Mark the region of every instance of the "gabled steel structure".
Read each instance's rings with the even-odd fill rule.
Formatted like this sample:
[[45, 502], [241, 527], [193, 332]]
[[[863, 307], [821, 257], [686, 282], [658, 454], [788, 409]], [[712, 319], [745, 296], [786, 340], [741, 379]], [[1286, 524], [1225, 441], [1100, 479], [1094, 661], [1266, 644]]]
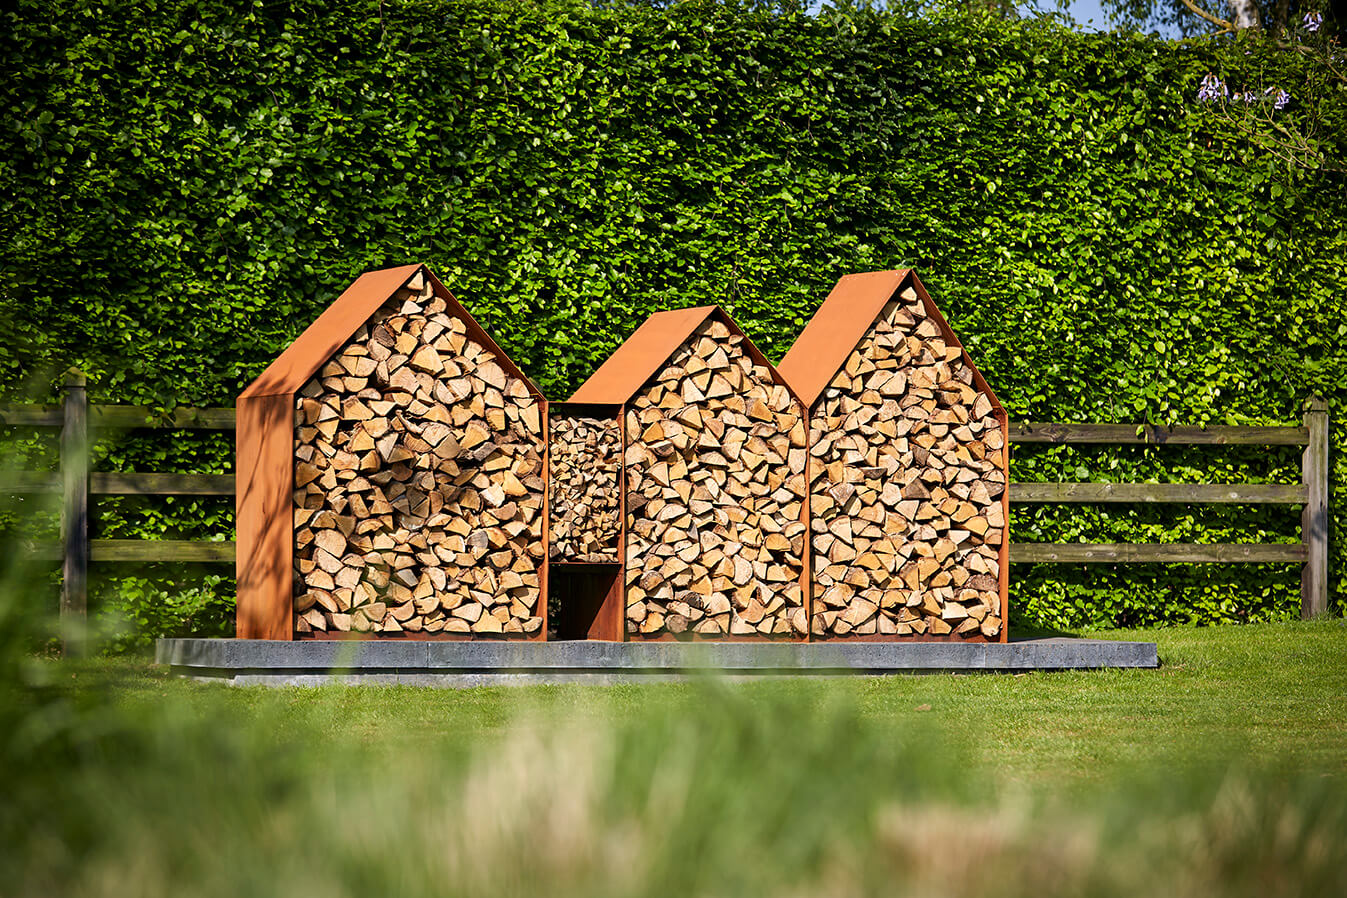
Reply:
[[[448, 314], [463, 321], [469, 337], [489, 350], [505, 373], [522, 381], [540, 406], [545, 448], [547, 401], [541, 392], [427, 267], [419, 263], [363, 273], [240, 394], [236, 402], [237, 420], [236, 480], [237, 588], [236, 635], [240, 638], [287, 640], [294, 638], [292, 582], [294, 561], [293, 492], [295, 476], [295, 396], [345, 345], [379, 308], [418, 275], [422, 273], [448, 307]], [[546, 553], [538, 570], [542, 581], [540, 602], [546, 603]], [[544, 503], [544, 541], [546, 545], [546, 507]]]
[[1008, 607], [1009, 542], [1008, 535], [1009, 510], [1008, 467], [1009, 437], [1008, 417], [998, 398], [914, 271], [910, 269], [849, 274], [841, 278], [782, 359], [778, 369], [809, 409], [811, 419], [818, 408], [820, 398], [879, 317], [887, 304], [909, 289], [914, 291], [929, 318], [939, 329], [945, 343], [961, 350], [963, 364], [971, 370], [975, 389], [989, 398], [996, 421], [1000, 424], [1004, 441], [1000, 467], [1006, 478], [1006, 487], [999, 500], [1008, 526], [999, 550], [999, 589], [1002, 625], [998, 641], [1007, 642], [1006, 616]]

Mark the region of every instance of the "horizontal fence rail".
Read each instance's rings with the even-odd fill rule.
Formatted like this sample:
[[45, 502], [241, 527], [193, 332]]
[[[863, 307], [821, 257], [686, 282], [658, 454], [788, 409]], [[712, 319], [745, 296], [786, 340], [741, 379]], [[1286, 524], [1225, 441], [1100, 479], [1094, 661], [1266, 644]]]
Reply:
[[1311, 439], [1310, 427], [1306, 426], [1180, 426], [1100, 424], [1079, 424], [1010, 422], [1010, 441], [1016, 443], [1150, 445], [1307, 445]]
[[[1010, 502], [1020, 504], [1168, 503], [1173, 504], [1276, 504], [1302, 507], [1300, 542], [1252, 544], [1097, 544], [1011, 543], [1011, 563], [1289, 563], [1302, 565], [1302, 616], [1308, 618], [1327, 612], [1328, 508], [1328, 407], [1322, 399], [1309, 399], [1300, 426], [1179, 426], [1011, 422], [1010, 442], [1020, 444], [1303, 446], [1301, 484], [1073, 483], [1010, 483]], [[233, 541], [88, 539], [88, 495], [234, 496], [234, 475], [208, 474], [88, 472], [87, 461], [90, 436], [139, 429], [234, 430], [234, 408], [178, 408], [163, 410], [117, 405], [87, 405], [83, 377], [74, 376], [67, 382], [65, 401], [59, 407], [0, 403], [0, 427], [62, 428], [60, 472], [0, 472], [0, 494], [62, 494], [62, 542], [27, 542], [32, 557], [63, 563], [62, 619], [65, 633], [82, 631], [88, 562], [232, 563], [236, 558]]]
[[1307, 501], [1308, 491], [1305, 485], [1145, 483], [1011, 483], [1010, 500], [1014, 503], [1094, 504], [1100, 503], [1266, 504], [1302, 504]]
[[1028, 543], [1011, 545], [1011, 561], [1025, 563], [1271, 563], [1304, 562], [1308, 555], [1306, 547], [1300, 544], [1066, 544]]
[[[88, 426], [94, 430], [172, 429], [233, 430], [235, 426], [235, 408], [197, 408], [183, 407], [162, 411], [136, 406], [104, 405], [89, 407]], [[64, 427], [64, 406], [43, 406], [8, 403], [0, 403], [0, 426]]]
[[[89, 493], [100, 495], [162, 495], [233, 496], [235, 492], [235, 480], [234, 475], [205, 474], [121, 473], [94, 473], [89, 474]], [[61, 475], [35, 472], [0, 472], [0, 493], [51, 493], [61, 489]]]
[[[91, 562], [128, 562], [151, 563], [171, 562], [186, 563], [232, 563], [235, 559], [235, 543], [230, 541], [143, 540], [131, 539], [94, 539], [89, 541]], [[32, 558], [43, 561], [61, 561], [63, 556], [63, 545], [55, 541], [27, 542], [24, 547]]]

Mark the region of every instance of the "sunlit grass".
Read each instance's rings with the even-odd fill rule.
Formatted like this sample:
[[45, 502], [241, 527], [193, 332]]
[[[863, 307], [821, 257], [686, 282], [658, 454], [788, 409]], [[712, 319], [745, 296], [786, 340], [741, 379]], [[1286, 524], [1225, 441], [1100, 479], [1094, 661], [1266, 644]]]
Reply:
[[[868, 729], [891, 737], [915, 726], [976, 735], [977, 763], [999, 776], [1029, 780], [1089, 780], [1108, 775], [1120, 764], [1142, 764], [1162, 754], [1218, 763], [1234, 754], [1294, 767], [1347, 768], [1347, 627], [1341, 619], [1320, 622], [1108, 632], [1098, 637], [1158, 642], [1162, 663], [1160, 670], [1116, 670], [990, 675], [937, 675], [749, 682], [723, 688], [747, 702], [843, 702], [853, 707]], [[227, 708], [251, 715], [264, 708], [304, 709], [307, 721], [327, 738], [354, 737], [395, 751], [408, 744], [475, 739], [523, 719], [551, 727], [578, 719], [599, 726], [621, 722], [653, 707], [677, 709], [692, 720], [708, 712], [697, 684], [639, 684], [610, 687], [554, 686], [438, 690], [409, 687], [351, 687], [316, 689], [234, 689], [176, 679], [143, 659], [95, 661], [84, 677], [115, 679], [114, 701], [128, 709], [157, 704], [164, 696], [186, 697], [191, 712], [206, 721]]]
[[1330, 622], [1107, 634], [1158, 641], [1164, 665], [1157, 670], [724, 682], [716, 679], [609, 687], [555, 686], [437, 690], [406, 687], [238, 688], [175, 679], [141, 659], [103, 659], [72, 666], [43, 661], [11, 665], [4, 735], [7, 767], [19, 772], [0, 809], [0, 879], [14, 895], [274, 895], [781, 896], [1133, 894], [1334, 895], [1347, 891], [1347, 734], [1341, 718], [1347, 689], [1347, 626]]

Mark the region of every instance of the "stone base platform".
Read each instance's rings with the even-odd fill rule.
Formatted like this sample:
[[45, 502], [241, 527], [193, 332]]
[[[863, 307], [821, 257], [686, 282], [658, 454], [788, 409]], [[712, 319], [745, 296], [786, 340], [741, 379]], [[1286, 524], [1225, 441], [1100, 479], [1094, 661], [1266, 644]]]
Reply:
[[1016, 639], [1006, 644], [920, 642], [892, 643], [674, 643], [447, 641], [281, 641], [218, 639], [158, 639], [155, 662], [168, 665], [176, 675], [240, 685], [308, 686], [332, 683], [458, 687], [576, 683], [599, 685], [681, 679], [691, 675], [722, 674], [737, 678], [781, 676], [872, 676], [940, 672], [1011, 672], [1111, 668], [1156, 668], [1159, 664], [1156, 644], [1071, 638]]

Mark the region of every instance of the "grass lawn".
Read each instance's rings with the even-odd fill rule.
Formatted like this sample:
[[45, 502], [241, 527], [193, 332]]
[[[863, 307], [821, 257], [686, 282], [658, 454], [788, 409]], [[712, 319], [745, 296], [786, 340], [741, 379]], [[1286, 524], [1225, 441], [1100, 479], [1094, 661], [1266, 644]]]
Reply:
[[77, 668], [37, 662], [25, 674], [40, 702], [11, 712], [34, 755], [56, 760], [22, 780], [12, 799], [0, 874], [20, 894], [871, 895], [1347, 894], [1347, 627], [1342, 621], [1094, 634], [1159, 643], [1161, 670], [720, 682], [438, 690], [395, 687], [297, 689], [235, 688], [175, 680], [144, 660], [95, 661]]
[[[725, 685], [712, 693], [811, 703], [830, 701], [851, 707], [868, 729], [893, 735], [916, 727], [954, 737], [970, 736], [980, 765], [997, 776], [1017, 781], [1057, 783], [1106, 777], [1119, 767], [1158, 761], [1221, 762], [1238, 757], [1260, 765], [1347, 772], [1347, 621], [1091, 633], [1096, 638], [1157, 642], [1162, 663], [1160, 670], [1118, 670], [987, 675], [938, 675], [779, 680]], [[660, 705], [694, 716], [706, 710], [706, 684], [508, 687], [449, 690], [391, 687], [301, 689], [231, 688], [176, 679], [146, 660], [99, 661], [84, 677], [115, 682], [114, 699], [133, 708], [165, 697], [188, 698], [193, 711], [208, 719], [225, 709], [243, 714], [260, 709], [304, 708], [305, 720], [329, 738], [352, 737], [395, 752], [434, 741], [464, 746], [522, 720], [554, 726], [578, 719], [614, 723]]]

